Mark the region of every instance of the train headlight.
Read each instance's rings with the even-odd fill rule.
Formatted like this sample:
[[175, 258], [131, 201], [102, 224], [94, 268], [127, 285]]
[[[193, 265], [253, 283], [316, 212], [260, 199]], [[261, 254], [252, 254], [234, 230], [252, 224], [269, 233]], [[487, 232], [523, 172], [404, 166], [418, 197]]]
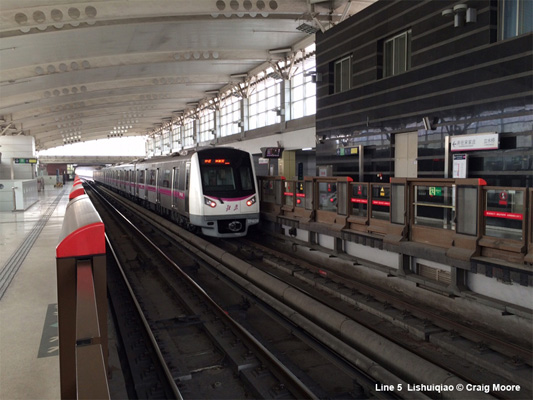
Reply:
[[205, 197], [204, 198], [204, 203], [212, 208], [215, 208], [217, 204], [216, 203], [216, 202], [212, 200]]
[[256, 198], [255, 196], [246, 201], [247, 206], [251, 206], [256, 203]]

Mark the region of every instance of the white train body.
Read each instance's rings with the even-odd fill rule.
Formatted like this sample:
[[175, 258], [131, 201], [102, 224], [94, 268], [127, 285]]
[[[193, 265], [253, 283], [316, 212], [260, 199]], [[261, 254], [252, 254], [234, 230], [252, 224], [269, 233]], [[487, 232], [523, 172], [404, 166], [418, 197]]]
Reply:
[[247, 235], [249, 226], [259, 223], [259, 201], [253, 161], [250, 154], [240, 150], [229, 148], [215, 148], [192, 152], [184, 156], [169, 156], [105, 168], [94, 173], [94, 180], [107, 186], [157, 212], [170, 218], [180, 224], [199, 229], [204, 235], [218, 237], [239, 237]]

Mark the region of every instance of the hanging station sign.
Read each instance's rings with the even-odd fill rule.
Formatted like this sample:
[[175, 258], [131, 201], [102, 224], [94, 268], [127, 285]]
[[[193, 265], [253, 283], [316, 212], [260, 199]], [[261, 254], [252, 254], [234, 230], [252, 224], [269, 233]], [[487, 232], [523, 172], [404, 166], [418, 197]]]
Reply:
[[15, 158], [13, 159], [15, 164], [35, 164], [37, 163], [37, 159], [35, 158]]
[[336, 149], [336, 155], [339, 156], [343, 156], [358, 155], [358, 147], [342, 147]]
[[451, 152], [462, 151], [490, 150], [499, 149], [499, 137], [498, 133], [479, 133], [481, 134], [464, 135], [460, 135], [451, 137]]
[[282, 152], [283, 152], [283, 148], [277, 147], [270, 147], [266, 148], [263, 148], [260, 150], [264, 151], [264, 158], [281, 158]]

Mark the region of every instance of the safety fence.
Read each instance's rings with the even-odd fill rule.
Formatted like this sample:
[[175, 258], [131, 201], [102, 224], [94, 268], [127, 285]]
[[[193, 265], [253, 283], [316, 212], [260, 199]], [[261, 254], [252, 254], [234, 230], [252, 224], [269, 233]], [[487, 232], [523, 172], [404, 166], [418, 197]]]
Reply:
[[276, 218], [278, 223], [311, 228], [313, 223], [327, 224], [329, 229], [346, 231], [381, 237], [389, 241], [409, 241], [451, 249], [448, 255], [465, 260], [479, 256], [516, 263], [533, 264], [532, 215], [533, 189], [524, 188], [487, 186], [483, 179], [449, 179], [393, 178], [387, 183], [354, 182], [348, 177], [306, 177], [302, 180], [290, 180], [277, 176], [259, 176], [258, 180], [261, 193], [261, 212], [265, 217]]
[[107, 364], [108, 354], [107, 329], [106, 251], [104, 225], [87, 195], [81, 194], [71, 199], [66, 209], [59, 242], [56, 249], [58, 312], [58, 323], [61, 399], [103, 399], [110, 398], [107, 380]]

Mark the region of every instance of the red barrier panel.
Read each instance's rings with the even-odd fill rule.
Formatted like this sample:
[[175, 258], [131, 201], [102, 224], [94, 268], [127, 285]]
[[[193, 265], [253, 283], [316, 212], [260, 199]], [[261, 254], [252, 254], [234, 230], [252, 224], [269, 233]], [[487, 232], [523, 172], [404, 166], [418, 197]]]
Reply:
[[[103, 355], [103, 372], [98, 376], [106, 375], [108, 347], [107, 338], [106, 250], [105, 231], [103, 222], [86, 194], [82, 194], [71, 200], [67, 206], [58, 245], [56, 249], [57, 282], [59, 337], [60, 347], [59, 351], [61, 396], [64, 399], [72, 399], [80, 395], [80, 388], [84, 391], [87, 386], [92, 390], [91, 385], [81, 387], [81, 383], [93, 378], [83, 375], [83, 368], [79, 369], [79, 356], [90, 346], [99, 347], [95, 353], [100, 355], [100, 361]], [[95, 328], [81, 329], [80, 323], [85, 323], [90, 320], [87, 315], [77, 315], [84, 314], [87, 307], [82, 307], [78, 281], [83, 275], [79, 269], [80, 262], [92, 276], [94, 284], [94, 301], [88, 303], [96, 306], [96, 310], [98, 322]], [[86, 332], [96, 332], [87, 336]], [[85, 392], [90, 397], [92, 392]], [[107, 381], [102, 384], [107, 386]]]
[[81, 181], [78, 181], [76, 184], [75, 182], [69, 194], [69, 201], [81, 195], [85, 194], [85, 191]]

